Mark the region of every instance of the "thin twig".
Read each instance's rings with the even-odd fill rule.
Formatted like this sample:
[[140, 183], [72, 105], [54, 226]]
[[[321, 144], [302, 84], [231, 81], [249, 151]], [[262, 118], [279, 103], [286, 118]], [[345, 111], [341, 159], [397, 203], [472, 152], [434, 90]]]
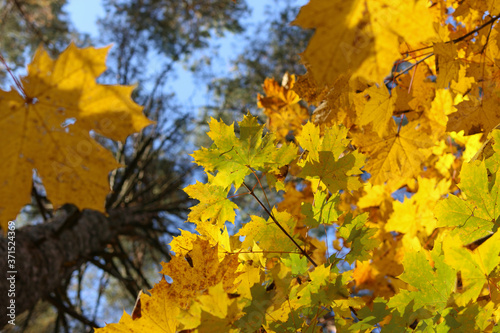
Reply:
[[[494, 23], [494, 22], [500, 18], [500, 15], [494, 17], [483, 24], [477, 28], [462, 36], [456, 39], [445, 42], [444, 44], [457, 43], [471, 36], [480, 30], [489, 25]], [[413, 64], [396, 75], [391, 79], [394, 80], [400, 76], [406, 73], [411, 69], [420, 63], [424, 61], [430, 57], [435, 55], [434, 53], [430, 53], [425, 57]], [[409, 53], [412, 53], [431, 48], [434, 46], [429, 46], [427, 47], [426, 47], [410, 51]]]
[[434, 56], [434, 53], [430, 53], [430, 54], [423, 58], [419, 60], [413, 64], [409, 66], [393, 77], [392, 80], [394, 80], [398, 78], [400, 76], [406, 73], [411, 69], [415, 67], [420, 63], [424, 61], [432, 56]]
[[268, 205], [269, 209], [271, 209], [271, 206], [266, 193], [261, 183], [259, 178], [254, 169], [247, 165], [248, 169], [249, 168], [256, 178], [258, 183], [260, 186], [264, 194], [264, 196]]
[[12, 71], [10, 67], [7, 63], [0, 51], [0, 60], [11, 77], [15, 84], [18, 90], [18, 91], [22, 96], [25, 100], [27, 98], [26, 93], [23, 86], [17, 77]]
[[[491, 19], [484, 23], [480, 26], [473, 30], [460, 37], [456, 38], [456, 39], [445, 42], [444, 44], [456, 43], [462, 41], [467, 38], [471, 36], [480, 30], [489, 25], [493, 23], [500, 18], [500, 15], [496, 16], [491, 18]], [[410, 51], [408, 52], [411, 53], [416, 52], [428, 49], [433, 48], [433, 46], [426, 46], [428, 47], [424, 47]]]
[[[62, 315], [62, 318], [64, 318], [64, 314], [67, 314], [75, 319], [76, 319], [86, 325], [90, 326], [94, 328], [99, 328], [100, 326], [96, 323], [93, 321], [78, 313], [71, 307], [66, 306], [61, 300], [61, 299], [52, 295], [47, 296], [47, 300], [59, 310]], [[63, 324], [64, 326], [64, 322], [63, 320]]]

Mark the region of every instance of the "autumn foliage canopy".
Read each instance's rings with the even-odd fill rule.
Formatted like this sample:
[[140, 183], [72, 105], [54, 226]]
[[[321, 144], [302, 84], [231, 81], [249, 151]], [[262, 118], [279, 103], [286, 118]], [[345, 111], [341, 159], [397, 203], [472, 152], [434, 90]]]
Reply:
[[[192, 208], [187, 221], [196, 224], [196, 233], [184, 231], [170, 243], [173, 259], [163, 265], [157, 285], [139, 298], [135, 310], [127, 309], [119, 323], [109, 324], [96, 332], [317, 332], [334, 328], [339, 332], [370, 332], [376, 328], [386, 332], [500, 332], [500, 172], [500, 52], [500, 0], [431, 1], [400, 0], [352, 1], [310, 0], [292, 24], [315, 31], [301, 59], [308, 72], [303, 75], [286, 74], [280, 83], [270, 78], [263, 83], [264, 94], [256, 101], [268, 120], [263, 125], [250, 113], [235, 125], [211, 118], [208, 135], [213, 143], [192, 153], [193, 161], [205, 170], [207, 180], [187, 186], [184, 192], [200, 202]], [[56, 207], [72, 196], [80, 208], [104, 209], [108, 171], [120, 166], [92, 139], [89, 130], [118, 141], [150, 124], [130, 97], [132, 87], [98, 85], [94, 80], [103, 72], [106, 49], [78, 49], [72, 45], [55, 61], [39, 50], [16, 91], [1, 92], [0, 136], [10, 144], [0, 147], [0, 196], [2, 228], [29, 199], [32, 171], [35, 167]], [[237, 197], [250, 196], [259, 207], [247, 221], [240, 221]], [[240, 226], [233, 234], [228, 231], [228, 222]], [[76, 121], [70, 126], [59, 126], [70, 117]]]

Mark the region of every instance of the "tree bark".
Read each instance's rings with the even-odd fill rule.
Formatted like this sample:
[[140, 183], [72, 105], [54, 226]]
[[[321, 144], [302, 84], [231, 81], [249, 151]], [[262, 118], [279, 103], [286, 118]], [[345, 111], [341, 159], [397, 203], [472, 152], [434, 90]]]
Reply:
[[[3, 311], [0, 320], [0, 328], [4, 327], [10, 319], [5, 310], [10, 305], [11, 299], [15, 299], [15, 308], [16, 316], [31, 308], [41, 299], [47, 296], [60, 285], [61, 281], [70, 277], [74, 270], [100, 252], [127, 227], [150, 223], [152, 217], [147, 214], [135, 214], [129, 210], [120, 209], [110, 212], [108, 217], [97, 211], [87, 210], [79, 211], [75, 206], [65, 205], [66, 209], [59, 209], [54, 217], [45, 223], [21, 228], [15, 233], [15, 269], [9, 269], [7, 265], [7, 250], [9, 239], [0, 238], [0, 266], [4, 273], [0, 281], [0, 306]], [[12, 288], [11, 280], [6, 279], [10, 276], [15, 276], [15, 297], [9, 298], [8, 294]], [[18, 273], [12, 274], [6, 273], [13, 270]]]

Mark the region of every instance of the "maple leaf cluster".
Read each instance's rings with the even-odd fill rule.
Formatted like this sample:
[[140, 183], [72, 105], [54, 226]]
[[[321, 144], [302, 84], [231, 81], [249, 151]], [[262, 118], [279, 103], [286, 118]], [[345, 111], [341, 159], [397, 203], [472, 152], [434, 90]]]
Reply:
[[[348, 332], [369, 332], [378, 327], [387, 332], [498, 332], [500, 316], [500, 173], [499, 89], [500, 39], [500, 4], [496, 1], [425, 1], [413, 0], [347, 1], [311, 0], [300, 12], [293, 24], [316, 30], [301, 58], [308, 72], [300, 77], [287, 73], [280, 84], [273, 79], [265, 80], [258, 104], [268, 118], [265, 126], [249, 113], [235, 126], [211, 118], [209, 136], [214, 143], [193, 153], [194, 162], [205, 169], [207, 181], [189, 185], [184, 191], [200, 202], [192, 208], [187, 220], [196, 224], [196, 232], [184, 231], [170, 243], [173, 259], [162, 266], [163, 279], [147, 294], [142, 294], [131, 317], [125, 312], [119, 323], [108, 325], [97, 332], [172, 332], [192, 330], [202, 332], [317, 332], [326, 329]], [[56, 206], [84, 187], [103, 187], [106, 182], [96, 180], [118, 165], [89, 136], [90, 129], [117, 140], [150, 124], [129, 97], [131, 87], [96, 85], [95, 78], [102, 72], [105, 50], [77, 50], [72, 46], [55, 62], [40, 50], [22, 83], [24, 94], [0, 92], [0, 101], [6, 110], [0, 122], [0, 132], [13, 143], [0, 149], [5, 174], [0, 182], [1, 199], [12, 200], [0, 208], [1, 219], [11, 218], [28, 199], [32, 173], [35, 168]], [[251, 196], [261, 208], [232, 235], [226, 225], [235, 222], [239, 207], [235, 198], [244, 195]], [[91, 203], [82, 198], [81, 206], [97, 208], [108, 191], [100, 188]], [[285, 193], [281, 202], [272, 204], [265, 192]], [[106, 127], [102, 120], [120, 121], [120, 126]], [[69, 118], [77, 119], [73, 127], [61, 126]], [[92, 157], [72, 150], [92, 150]]]
[[[192, 208], [187, 221], [196, 223], [198, 235], [184, 231], [170, 245], [176, 256], [161, 272], [174, 280], [169, 284], [163, 280], [143, 300], [170, 304], [177, 312], [156, 312], [157, 330], [165, 330], [161, 323], [169, 319], [169, 332], [188, 330], [203, 332], [317, 332], [334, 327], [337, 331], [368, 332], [377, 327], [389, 332], [416, 331], [497, 331], [500, 317], [499, 194], [500, 131], [494, 129], [500, 124], [498, 78], [500, 5], [495, 1], [343, 1], [313, 0], [301, 10], [293, 24], [316, 30], [301, 58], [308, 72], [300, 77], [286, 73], [281, 84], [273, 79], [266, 79], [257, 103], [267, 117], [266, 134], [253, 116], [247, 114], [237, 127], [212, 119], [209, 133], [213, 146], [193, 152], [194, 162], [205, 169], [208, 181], [188, 186], [185, 191], [200, 202]], [[225, 223], [235, 223], [238, 206], [236, 196], [251, 195], [262, 208], [232, 236]], [[108, 325], [102, 332], [118, 332], [125, 327], [138, 332], [140, 325], [152, 325], [147, 317], [131, 319], [126, 313], [119, 324]], [[270, 203], [265, 192], [284, 191], [282, 202]], [[224, 267], [226, 281], [212, 265], [215, 256]], [[191, 283], [188, 288], [182, 276], [189, 274]], [[264, 191], [258, 196], [255, 185]], [[202, 243], [208, 250], [198, 250]]]

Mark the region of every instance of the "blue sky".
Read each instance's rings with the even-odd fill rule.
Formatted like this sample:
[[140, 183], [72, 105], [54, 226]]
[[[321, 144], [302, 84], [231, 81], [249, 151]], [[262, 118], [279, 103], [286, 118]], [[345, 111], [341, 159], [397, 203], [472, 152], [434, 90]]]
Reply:
[[66, 8], [70, 16], [71, 20], [75, 26], [79, 31], [85, 32], [95, 36], [97, 35], [97, 27], [95, 23], [98, 17], [104, 16], [104, 10], [101, 4], [101, 0], [69, 0]]
[[[104, 16], [104, 11], [101, 0], [69, 0], [66, 9], [76, 29], [82, 32], [88, 33], [92, 36], [96, 37], [98, 33], [96, 22], [97, 18]], [[180, 63], [176, 68], [176, 79], [171, 81], [169, 88], [176, 93], [178, 100], [192, 110], [201, 105], [208, 104], [209, 102], [205, 89], [200, 89], [200, 85], [196, 83], [196, 79], [192, 72], [183, 68]], [[220, 72], [221, 76], [231, 71], [231, 60], [235, 58], [241, 51], [245, 45], [244, 40], [239, 36], [228, 34], [224, 38], [214, 39], [212, 43], [220, 45], [219, 55], [213, 64], [212, 70]], [[265, 10], [267, 5], [272, 7], [276, 4], [273, 0], [249, 0], [247, 2], [252, 11], [248, 18], [243, 18], [243, 23], [253, 29], [265, 16]], [[295, 3], [302, 5], [306, 4], [308, 0], [296, 0]]]

